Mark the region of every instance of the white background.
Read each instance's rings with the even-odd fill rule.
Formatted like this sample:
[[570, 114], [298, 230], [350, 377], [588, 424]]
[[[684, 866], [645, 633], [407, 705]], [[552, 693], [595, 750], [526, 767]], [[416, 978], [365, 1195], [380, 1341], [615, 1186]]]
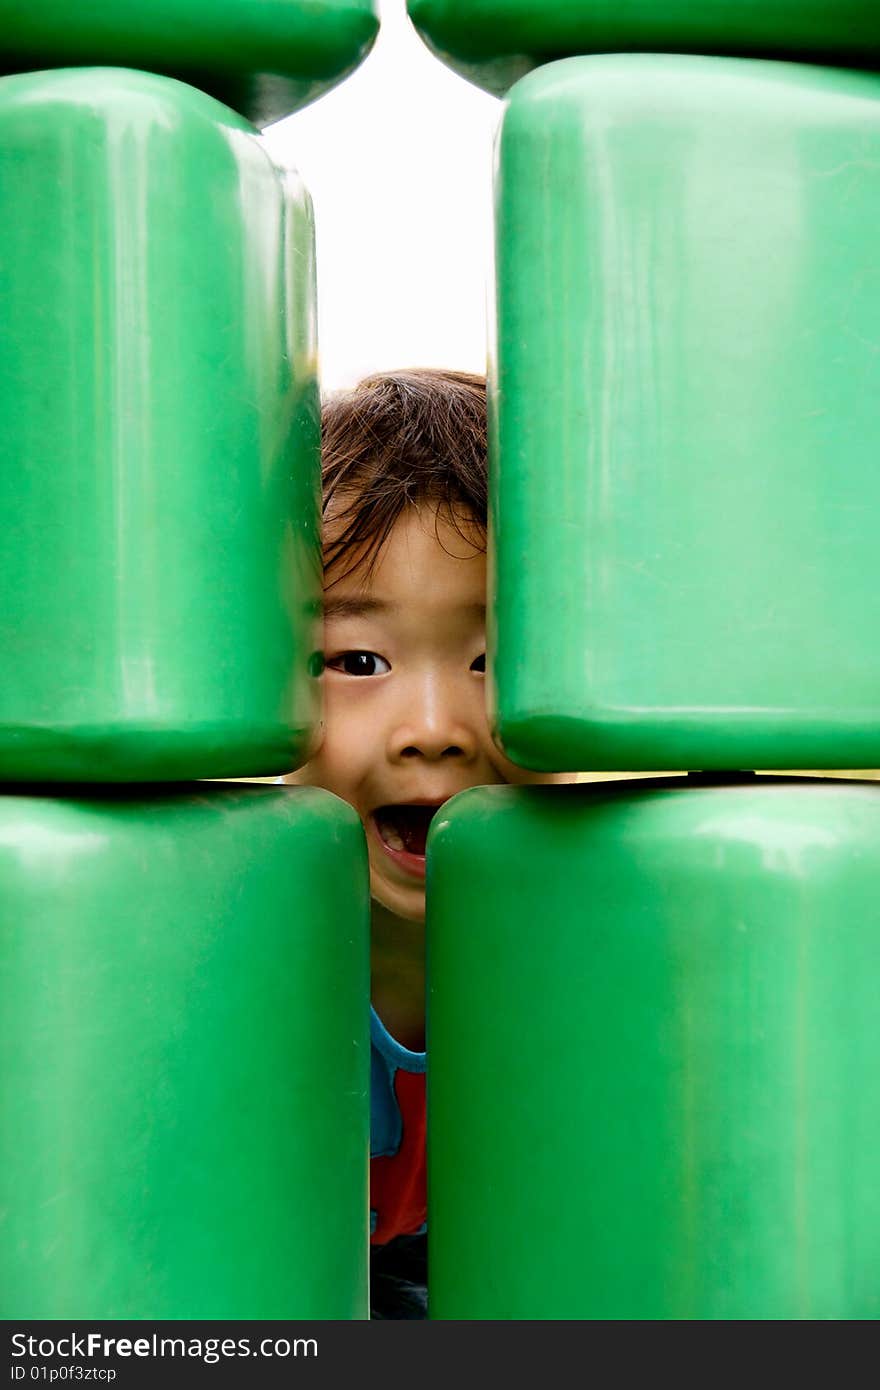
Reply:
[[319, 349], [322, 388], [329, 390], [351, 385], [371, 371], [410, 366], [445, 366], [480, 372], [485, 369], [487, 279], [491, 239], [491, 179], [493, 139], [502, 104], [445, 68], [422, 43], [406, 17], [404, 0], [379, 0], [382, 29], [367, 60], [345, 83], [305, 110], [267, 129], [265, 139], [276, 160], [299, 170], [314, 200], [318, 259]]

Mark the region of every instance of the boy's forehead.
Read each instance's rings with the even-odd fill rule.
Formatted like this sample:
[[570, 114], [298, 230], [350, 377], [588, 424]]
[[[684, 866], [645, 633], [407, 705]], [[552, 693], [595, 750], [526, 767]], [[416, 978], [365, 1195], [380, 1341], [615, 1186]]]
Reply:
[[[475, 525], [472, 540], [466, 530], [435, 507], [408, 507], [394, 522], [388, 534], [378, 547], [367, 539], [347, 554], [337, 555], [331, 567], [325, 571], [325, 612], [377, 612], [401, 602], [409, 602], [427, 587], [468, 601], [471, 605], [485, 607], [485, 554]], [[344, 517], [324, 517], [324, 551], [333, 546], [345, 528]]]
[[425, 514], [412, 509], [398, 518], [378, 552], [347, 558], [325, 574], [324, 616], [377, 617], [394, 610], [452, 606], [476, 614], [485, 613], [485, 553], [436, 512]]

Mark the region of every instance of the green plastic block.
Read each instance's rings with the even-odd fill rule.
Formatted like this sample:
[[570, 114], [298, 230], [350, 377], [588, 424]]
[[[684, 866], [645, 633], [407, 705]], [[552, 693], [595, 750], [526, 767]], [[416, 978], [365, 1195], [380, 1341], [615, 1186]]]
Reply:
[[499, 96], [528, 71], [558, 58], [599, 53], [662, 52], [795, 58], [857, 66], [875, 66], [880, 58], [880, 9], [875, 0], [725, 0], [542, 0], [408, 0], [409, 15], [427, 45], [448, 65]]
[[713, 785], [671, 780], [572, 787], [474, 789], [452, 800], [434, 820], [428, 851], [429, 1011], [429, 1213], [432, 1317], [442, 1319], [739, 1320], [880, 1318], [880, 1190], [875, 1173], [880, 1136], [880, 899], [877, 892], [880, 788], [873, 784], [772, 780]]
[[880, 767], [880, 586], [877, 582], [877, 517], [880, 513], [880, 256], [880, 77], [797, 65], [683, 57], [613, 56], [562, 61], [526, 77], [511, 93], [501, 130], [497, 195], [497, 336], [492, 374], [492, 560], [489, 694], [496, 731], [514, 761], [543, 770]]
[[64, 801], [25, 791], [0, 796], [0, 1073], [0, 1317], [7, 1319], [346, 1319], [366, 1317], [369, 995], [367, 858], [360, 823], [348, 805], [322, 791], [236, 785], [109, 793], [68, 787]]
[[76, 6], [65, 0], [36, 0], [24, 6], [19, 0], [0, 0], [0, 72], [11, 73], [51, 67], [120, 65], [174, 76], [203, 89], [262, 126], [281, 118], [327, 92], [360, 64], [372, 45], [379, 25], [374, 0], [123, 0], [90, 0]]
[[290, 769], [310, 756], [320, 710], [312, 655], [320, 640], [319, 419], [316, 373], [313, 226], [310, 199], [297, 179], [276, 169], [251, 126], [209, 97], [170, 79], [112, 69], [50, 72], [0, 80], [0, 540], [0, 779], [117, 781], [270, 774]]

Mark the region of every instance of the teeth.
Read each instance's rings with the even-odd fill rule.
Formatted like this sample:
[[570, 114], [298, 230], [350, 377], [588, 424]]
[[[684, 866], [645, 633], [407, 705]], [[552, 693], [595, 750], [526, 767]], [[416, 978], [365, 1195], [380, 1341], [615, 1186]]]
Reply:
[[376, 821], [377, 827], [381, 838], [387, 846], [400, 851], [405, 849], [404, 843], [399, 833], [391, 821], [382, 816], [376, 815]]

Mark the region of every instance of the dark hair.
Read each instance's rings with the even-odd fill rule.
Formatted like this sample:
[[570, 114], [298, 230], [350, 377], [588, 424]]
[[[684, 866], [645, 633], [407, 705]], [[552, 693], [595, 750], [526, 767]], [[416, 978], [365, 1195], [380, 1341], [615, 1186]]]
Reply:
[[324, 520], [332, 517], [335, 533], [324, 549], [325, 575], [343, 565], [331, 582], [335, 582], [365, 562], [368, 574], [398, 518], [408, 507], [431, 505], [479, 550], [485, 547], [487, 496], [486, 379], [463, 372], [429, 369], [411, 369], [369, 376], [350, 391], [334, 394], [322, 408], [322, 475]]

